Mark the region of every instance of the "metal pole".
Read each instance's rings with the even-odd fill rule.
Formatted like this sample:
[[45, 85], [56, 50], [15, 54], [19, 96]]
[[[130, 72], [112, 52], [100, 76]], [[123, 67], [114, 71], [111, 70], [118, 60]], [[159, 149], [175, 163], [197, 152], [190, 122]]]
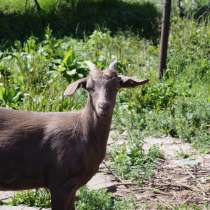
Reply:
[[166, 63], [167, 57], [168, 42], [170, 27], [170, 22], [171, 4], [171, 0], [165, 0], [163, 11], [162, 20], [161, 38], [160, 45], [160, 60], [159, 71], [158, 78], [161, 80], [167, 67]]

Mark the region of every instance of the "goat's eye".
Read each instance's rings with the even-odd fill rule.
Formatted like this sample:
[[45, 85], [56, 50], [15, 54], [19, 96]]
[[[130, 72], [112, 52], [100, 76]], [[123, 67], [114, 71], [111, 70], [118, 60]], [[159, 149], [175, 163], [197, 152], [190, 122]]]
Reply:
[[89, 92], [93, 92], [94, 91], [94, 87], [87, 87], [87, 89]]

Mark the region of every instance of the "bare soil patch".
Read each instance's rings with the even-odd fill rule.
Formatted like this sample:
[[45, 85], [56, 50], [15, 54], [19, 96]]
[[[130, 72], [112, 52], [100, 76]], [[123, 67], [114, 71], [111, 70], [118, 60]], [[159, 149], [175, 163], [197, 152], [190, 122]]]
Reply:
[[165, 159], [162, 164], [159, 164], [156, 169], [154, 177], [151, 178], [144, 187], [144, 191], [138, 195], [138, 200], [144, 203], [149, 204], [149, 209], [155, 209], [157, 205], [161, 203], [161, 205], [166, 207], [170, 209], [175, 205], [182, 204], [196, 204], [200, 206], [210, 202], [210, 155], [201, 155], [188, 143], [183, 142], [182, 140], [168, 137], [164, 138], [147, 138], [145, 142], [145, 149], [149, 148], [153, 144], [159, 145], [160, 148], [164, 154]]
[[[114, 193], [115, 196], [126, 197], [129, 195], [133, 195], [137, 199], [139, 208], [137, 209], [158, 209], [159, 204], [166, 209], [175, 209], [173, 207], [181, 204], [198, 205], [203, 209], [204, 204], [210, 203], [210, 155], [201, 154], [197, 151], [188, 143], [186, 143], [179, 139], [169, 137], [157, 138], [150, 137], [145, 139], [144, 149], [147, 150], [154, 144], [158, 146], [164, 155], [165, 159], [158, 162], [156, 168], [154, 176], [142, 187], [135, 185], [137, 184], [122, 180], [118, 177], [107, 167], [105, 163], [102, 164], [99, 172], [91, 181], [88, 186], [93, 189], [103, 188], [105, 187]], [[121, 140], [114, 143], [120, 144], [125, 135]], [[113, 143], [113, 139], [111, 139], [109, 143]]]

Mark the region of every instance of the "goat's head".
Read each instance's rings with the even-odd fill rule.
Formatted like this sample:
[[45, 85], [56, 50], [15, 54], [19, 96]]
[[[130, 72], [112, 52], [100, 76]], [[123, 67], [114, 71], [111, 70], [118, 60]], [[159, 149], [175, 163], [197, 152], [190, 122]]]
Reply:
[[69, 96], [73, 95], [76, 90], [80, 87], [82, 87], [86, 89], [89, 93], [90, 101], [98, 117], [105, 117], [111, 114], [113, 110], [115, 103], [117, 92], [120, 88], [126, 88], [133, 87], [147, 83], [150, 80], [138, 80], [134, 78], [121, 75], [118, 75], [116, 69], [116, 61], [115, 61], [110, 64], [108, 68], [102, 71], [98, 69], [96, 65], [90, 62], [87, 63], [90, 70], [89, 76], [85, 78], [76, 81], [68, 86], [64, 94], [65, 96]]

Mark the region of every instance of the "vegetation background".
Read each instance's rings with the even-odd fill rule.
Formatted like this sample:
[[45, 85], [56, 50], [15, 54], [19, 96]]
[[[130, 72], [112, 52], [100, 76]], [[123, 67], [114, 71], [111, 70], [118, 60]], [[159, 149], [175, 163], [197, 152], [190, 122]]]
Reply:
[[[114, 114], [113, 127], [119, 131], [128, 133], [128, 143], [117, 148], [113, 147], [109, 149], [107, 158], [110, 165], [117, 175], [124, 179], [129, 179], [141, 185], [153, 174], [156, 159], [162, 156], [158, 148], [154, 147], [146, 153], [143, 148], [144, 137], [150, 135], [162, 136], [167, 135], [180, 138], [192, 144], [195, 148], [204, 153], [210, 153], [210, 30], [208, 9], [210, 5], [208, 0], [184, 0], [185, 18], [179, 18], [176, 3], [173, 1], [168, 58], [168, 69], [162, 81], [157, 81], [157, 72], [159, 61], [159, 45], [162, 1], [150, 0], [39, 0], [40, 9], [37, 8], [33, 0], [22, 1], [18, 0], [0, 0], [0, 106], [18, 109], [41, 111], [63, 111], [79, 109], [85, 104], [86, 94], [82, 89], [73, 98], [63, 98], [63, 92], [66, 86], [71, 82], [86, 75], [88, 71], [85, 61], [90, 60], [102, 68], [109, 64], [115, 57], [119, 60], [118, 67], [120, 73], [150, 79], [150, 84], [144, 87], [120, 92]], [[82, 188], [77, 205], [78, 210], [98, 209], [102, 210], [119, 209], [135, 209], [135, 200], [131, 197], [129, 201], [121, 199], [113, 198], [111, 194], [105, 191], [90, 191]], [[31, 206], [49, 206], [49, 194], [45, 191], [40, 190], [21, 193], [11, 200], [12, 205], [23, 203]], [[181, 206], [175, 209], [188, 209]]]

